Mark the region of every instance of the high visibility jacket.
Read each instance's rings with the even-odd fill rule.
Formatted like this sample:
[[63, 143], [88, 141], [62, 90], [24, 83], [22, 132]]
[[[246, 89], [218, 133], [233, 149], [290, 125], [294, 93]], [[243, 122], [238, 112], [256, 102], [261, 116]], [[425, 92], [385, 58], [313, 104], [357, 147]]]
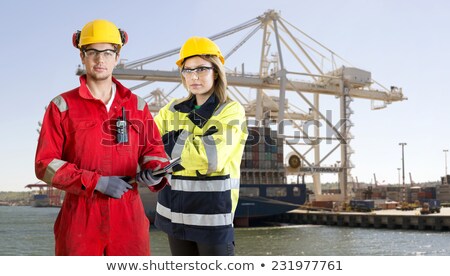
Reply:
[[[134, 94], [113, 78], [113, 89], [117, 89], [109, 113], [104, 103], [93, 97], [86, 85], [86, 76], [80, 76], [80, 87], [55, 97], [47, 107], [43, 121], [36, 153], [35, 162], [36, 176], [48, 184], [66, 192], [63, 204], [54, 227], [56, 242], [56, 255], [149, 255], [149, 221], [145, 214], [136, 184], [119, 199], [114, 199], [94, 190], [101, 176], [134, 176], [141, 169], [165, 165], [168, 160], [158, 131], [145, 101]], [[125, 108], [129, 139], [127, 143], [116, 143], [116, 120], [122, 117], [122, 107]], [[165, 177], [159, 185], [149, 188], [154, 191], [161, 189], [167, 184]]]
[[173, 158], [181, 156], [181, 170], [174, 170], [169, 185], [159, 192], [156, 213], [155, 225], [163, 231], [179, 239], [215, 244], [234, 242], [233, 219], [239, 196], [240, 165], [247, 135], [247, 129], [244, 108], [237, 102], [231, 100], [219, 105], [214, 94], [198, 110], [194, 109], [194, 99], [188, 100], [174, 100], [161, 109], [154, 119], [162, 135], [176, 133], [171, 149], [167, 149], [168, 143], [165, 143], [167, 153]]

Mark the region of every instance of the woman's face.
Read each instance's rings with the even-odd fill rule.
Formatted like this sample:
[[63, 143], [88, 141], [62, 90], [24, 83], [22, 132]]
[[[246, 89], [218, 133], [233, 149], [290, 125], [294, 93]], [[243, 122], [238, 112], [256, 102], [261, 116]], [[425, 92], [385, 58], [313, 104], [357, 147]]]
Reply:
[[195, 96], [197, 100], [197, 104], [200, 105], [204, 103], [214, 91], [213, 90], [215, 75], [213, 64], [209, 62], [198, 56], [194, 56], [186, 59], [182, 70], [182, 74], [185, 79], [186, 86], [189, 91]]

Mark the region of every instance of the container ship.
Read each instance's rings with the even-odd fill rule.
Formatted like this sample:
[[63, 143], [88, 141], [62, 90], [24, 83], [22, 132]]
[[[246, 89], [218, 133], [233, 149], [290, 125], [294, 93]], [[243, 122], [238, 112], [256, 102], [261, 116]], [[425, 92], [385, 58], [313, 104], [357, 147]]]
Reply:
[[36, 183], [32, 184], [29, 184], [24, 187], [31, 189], [37, 188], [37, 190], [32, 191], [30, 199], [30, 205], [33, 207], [61, 207], [64, 195], [64, 192], [49, 185], [45, 183]]

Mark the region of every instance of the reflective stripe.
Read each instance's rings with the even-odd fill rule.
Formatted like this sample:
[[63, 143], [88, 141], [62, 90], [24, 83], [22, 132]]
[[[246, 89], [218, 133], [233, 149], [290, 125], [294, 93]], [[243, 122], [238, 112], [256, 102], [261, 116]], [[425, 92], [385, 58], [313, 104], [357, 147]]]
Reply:
[[231, 213], [223, 214], [206, 215], [200, 214], [185, 214], [181, 213], [171, 212], [170, 209], [158, 203], [157, 204], [156, 209], [157, 213], [166, 218], [170, 220], [174, 223], [189, 225], [204, 226], [220, 226], [231, 225], [233, 221]]
[[48, 165], [45, 172], [43, 179], [44, 182], [50, 185], [52, 184], [52, 180], [57, 171], [67, 162], [62, 160], [57, 159], [53, 159]]
[[178, 111], [176, 110], [175, 110], [174, 106], [179, 103], [183, 101], [184, 100], [186, 99], [177, 99], [179, 100], [174, 100], [171, 105], [170, 104], [169, 110], [174, 113]]
[[240, 179], [238, 178], [230, 178], [231, 189], [239, 189], [240, 187]]
[[189, 131], [185, 130], [183, 130], [178, 137], [172, 150], [172, 152], [171, 157], [174, 158], [180, 157], [184, 148], [186, 141], [188, 137], [191, 133]]
[[137, 97], [138, 102], [137, 109], [140, 111], [144, 110], [146, 104], [145, 100], [138, 96]]
[[60, 95], [56, 97], [51, 101], [57, 106], [60, 112], [63, 112], [68, 110], [68, 106], [64, 98]]
[[162, 162], [166, 162], [170, 161], [166, 158], [154, 156], [144, 156], [143, 160], [143, 164], [144, 164], [151, 161], [156, 161], [154, 160]]
[[218, 157], [217, 150], [214, 138], [210, 135], [208, 136], [203, 136], [201, 139], [203, 142], [208, 161], [208, 169], [207, 173], [211, 173], [217, 171], [218, 161]]
[[171, 190], [179, 191], [194, 192], [222, 192], [227, 191], [233, 189], [239, 189], [240, 180], [235, 178], [230, 178], [222, 180], [209, 180], [207, 179], [204, 181], [195, 180], [177, 179], [172, 178], [171, 183]]
[[226, 102], [220, 105], [219, 106], [215, 111], [213, 114], [213, 116], [217, 116], [225, 107], [228, 104], [232, 102], [231, 100], [227, 100]]

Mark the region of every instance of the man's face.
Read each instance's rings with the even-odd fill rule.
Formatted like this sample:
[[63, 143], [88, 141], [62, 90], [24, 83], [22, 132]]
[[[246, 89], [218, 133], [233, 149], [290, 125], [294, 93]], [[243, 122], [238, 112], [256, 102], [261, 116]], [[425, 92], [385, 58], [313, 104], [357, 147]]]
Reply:
[[91, 44], [86, 46], [80, 55], [82, 62], [85, 66], [87, 76], [94, 80], [104, 80], [108, 79], [112, 76], [112, 72], [114, 68], [117, 64], [119, 58], [119, 54], [113, 44], [105, 43], [97, 43], [95, 44]]

